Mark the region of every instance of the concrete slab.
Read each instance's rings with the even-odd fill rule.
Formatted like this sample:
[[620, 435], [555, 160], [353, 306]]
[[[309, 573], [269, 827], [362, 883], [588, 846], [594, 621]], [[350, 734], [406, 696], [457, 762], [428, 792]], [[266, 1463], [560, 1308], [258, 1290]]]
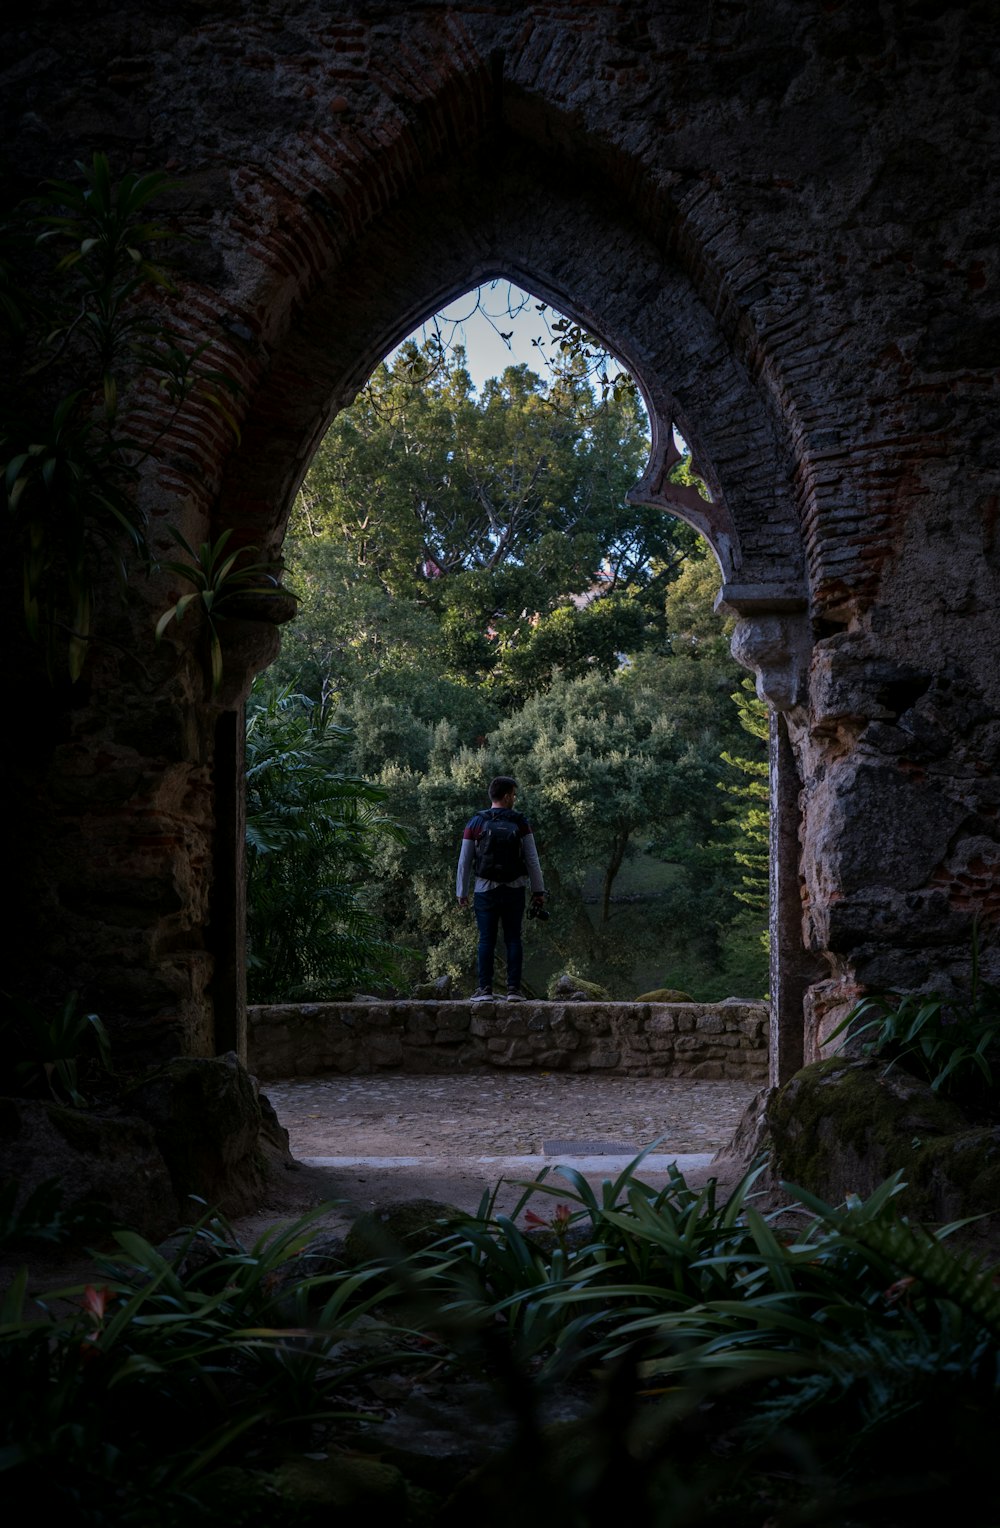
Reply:
[[[474, 1170], [479, 1167], [489, 1175], [523, 1177], [536, 1175], [544, 1169], [565, 1165], [585, 1174], [621, 1173], [639, 1154], [631, 1150], [624, 1153], [585, 1154], [577, 1153], [507, 1156], [480, 1155], [465, 1157], [466, 1166]], [[335, 1157], [305, 1157], [298, 1159], [307, 1167], [345, 1171], [356, 1169], [393, 1171], [403, 1169], [422, 1169], [430, 1173], [442, 1169], [442, 1157], [390, 1156], [339, 1156]], [[638, 1170], [644, 1174], [667, 1174], [673, 1165], [683, 1172], [707, 1166], [712, 1160], [711, 1153], [651, 1153], [642, 1160]]]

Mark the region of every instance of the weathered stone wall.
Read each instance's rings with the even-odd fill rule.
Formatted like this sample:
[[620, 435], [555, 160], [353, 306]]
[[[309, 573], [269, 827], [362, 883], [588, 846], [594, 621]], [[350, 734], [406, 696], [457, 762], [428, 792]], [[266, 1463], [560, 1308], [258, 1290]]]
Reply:
[[[236, 541], [277, 553], [294, 491], [326, 426], [389, 347], [442, 301], [496, 273], [513, 277], [595, 330], [634, 368], [649, 403], [657, 440], [639, 498], [687, 514], [717, 549], [739, 653], [782, 718], [784, 839], [782, 843], [777, 1021], [805, 1057], [862, 986], [947, 981], [968, 965], [972, 919], [978, 913], [986, 968], [1000, 975], [1000, 625], [1000, 463], [996, 449], [1000, 330], [1000, 274], [994, 226], [1000, 123], [995, 104], [999, 33], [995, 5], [808, 0], [655, 0], [401, 5], [392, 0], [96, 6], [72, 0], [19, 14], [0, 63], [8, 182], [24, 193], [102, 147], [118, 166], [174, 172], [170, 209], [196, 241], [177, 245], [178, 291], [162, 299], [165, 317], [243, 384], [239, 440], [197, 399], [169, 422], [156, 398], [135, 399], [137, 432], [157, 442], [142, 493], [159, 548], [169, 521], [197, 542], [232, 527]], [[24, 749], [5, 751], [18, 891], [7, 985], [60, 999], [76, 988], [140, 1054], [210, 1053], [239, 1043], [238, 705], [249, 676], [274, 650], [274, 631], [250, 621], [231, 651], [228, 693], [210, 704], [191, 625], [154, 648], [154, 616], [179, 592], [167, 580], [137, 585], [130, 610], [109, 589], [97, 614], [104, 636], [71, 696], [55, 695], [12, 638], [8, 707]], [[664, 472], [673, 420], [689, 440], [714, 495], [709, 507], [677, 494]]]
[[522, 1070], [600, 1071], [615, 1074], [763, 1081], [768, 1074], [767, 1007], [733, 998], [717, 1005], [577, 1002], [526, 1002], [522, 1004], [414, 1001], [257, 1006], [249, 1009], [249, 1065], [260, 1080], [330, 1072], [363, 1073], [386, 1069], [433, 1074], [491, 1066]]

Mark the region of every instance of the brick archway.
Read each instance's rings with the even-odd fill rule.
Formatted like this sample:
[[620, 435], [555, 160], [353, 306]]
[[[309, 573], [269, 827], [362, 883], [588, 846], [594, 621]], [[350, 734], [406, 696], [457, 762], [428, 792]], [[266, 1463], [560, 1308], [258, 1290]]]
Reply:
[[[982, 911], [986, 969], [1000, 962], [998, 763], [998, 475], [994, 449], [1000, 283], [982, 210], [994, 196], [996, 121], [988, 103], [993, 25], [966, 12], [884, 8], [871, 28], [853, 25], [854, 7], [793, 0], [758, 6], [544, 4], [404, 7], [376, 0], [337, 13], [316, 0], [281, 8], [131, 6], [96, 29], [71, 6], [57, 28], [26, 16], [8, 92], [10, 158], [29, 187], [104, 145], [120, 163], [179, 171], [175, 205], [196, 237], [169, 310], [173, 324], [245, 386], [239, 446], [209, 407], [190, 404], [159, 446], [142, 491], [154, 525], [169, 519], [195, 541], [232, 526], [237, 540], [277, 550], [294, 491], [327, 424], [393, 342], [448, 296], [491, 274], [508, 274], [594, 328], [640, 377], [663, 445], [677, 418], [716, 495], [708, 530], [725, 572], [725, 600], [741, 619], [738, 647], [776, 708], [792, 840], [784, 843], [785, 969], [796, 977], [781, 1025], [813, 1056], [825, 1027], [865, 984], [917, 986], [963, 970], [973, 912]], [[240, 825], [222, 805], [235, 788], [238, 683], [221, 709], [205, 698], [197, 654], [185, 633], [153, 652], [150, 631], [168, 591], [142, 588], [76, 695], [38, 730], [38, 760], [20, 790], [26, 877], [40, 909], [17, 937], [28, 991], [40, 962], [63, 993], [77, 987], [150, 1053], [231, 1044], [239, 1011], [236, 888], [224, 875]], [[266, 659], [274, 633], [248, 633], [241, 678]], [[641, 492], [669, 505], [656, 454]]]
[[[586, 182], [559, 156], [545, 158], [537, 147], [508, 139], [487, 180], [482, 173], [483, 145], [474, 145], [428, 175], [381, 214], [342, 255], [298, 311], [246, 415], [241, 446], [231, 457], [215, 508], [214, 533], [231, 527], [236, 535], [276, 550], [298, 485], [334, 411], [351, 398], [378, 361], [409, 331], [471, 285], [500, 275], [514, 280], [597, 333], [635, 374], [648, 404], [653, 440], [649, 464], [632, 497], [689, 520], [711, 543], [723, 570], [723, 602], [741, 618], [740, 656], [760, 671], [753, 635], [777, 621], [779, 662], [772, 633], [765, 662], [770, 674], [784, 662], [795, 663], [795, 680], [776, 699], [784, 711], [798, 702], [808, 656], [804, 562], [794, 497], [789, 426], [749, 374], [678, 259], [659, 250], [630, 206], [608, 186]], [[776, 841], [773, 874], [777, 895], [774, 1054], [782, 1075], [801, 1062], [802, 972], [813, 968], [801, 959], [796, 814]], [[669, 484], [675, 422], [691, 443], [714, 498], [708, 507], [694, 492]], [[216, 885], [226, 903], [238, 901], [241, 879], [239, 821], [226, 831], [230, 813], [239, 811], [238, 792], [224, 791], [216, 804], [227, 856], [237, 847], [235, 877], [217, 862]], [[775, 733], [772, 754], [783, 818], [797, 812], [798, 779], [792, 750]], [[238, 743], [237, 730], [227, 724], [218, 741], [220, 759]], [[238, 750], [223, 778], [239, 773]], [[775, 685], [764, 681], [761, 692], [775, 702]]]
[[[804, 598], [804, 561], [794, 486], [792, 429], [747, 367], [671, 244], [657, 246], [644, 225], [652, 220], [591, 171], [585, 180], [573, 162], [509, 137], [487, 177], [481, 165], [490, 137], [424, 174], [340, 252], [289, 323], [246, 413], [242, 447], [231, 455], [215, 510], [215, 522], [267, 544], [279, 538], [296, 489], [335, 411], [351, 399], [380, 359], [407, 333], [457, 295], [494, 276], [509, 277], [592, 329], [629, 366], [646, 396], [654, 433], [653, 459], [638, 495], [692, 519], [714, 545], [728, 583], [777, 585]], [[706, 514], [691, 499], [669, 493], [664, 462], [674, 421], [692, 446], [716, 500]], [[315, 219], [307, 200], [295, 215]]]

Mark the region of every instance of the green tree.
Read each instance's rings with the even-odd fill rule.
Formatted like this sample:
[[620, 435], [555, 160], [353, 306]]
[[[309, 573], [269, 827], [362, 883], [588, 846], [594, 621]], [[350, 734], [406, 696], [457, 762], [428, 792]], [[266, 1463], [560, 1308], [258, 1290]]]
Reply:
[[364, 586], [368, 613], [402, 602], [432, 618], [443, 671], [452, 681], [487, 688], [509, 708], [565, 665], [577, 670], [590, 659], [612, 667], [619, 653], [640, 647], [662, 607], [662, 591], [694, 541], [693, 532], [655, 510], [630, 505], [626, 499], [649, 451], [645, 416], [630, 390], [598, 400], [587, 378], [570, 368], [545, 382], [524, 366], [510, 367], [475, 397], [460, 348], [443, 363], [436, 347], [408, 345], [378, 370], [353, 406], [338, 416], [310, 471], [289, 545], [291, 570], [313, 578], [315, 563], [303, 549], [310, 539], [336, 544], [338, 579]]
[[[474, 394], [461, 351], [436, 343], [405, 345], [334, 424], [308, 476], [286, 547], [289, 579], [301, 599], [301, 615], [285, 635], [277, 672], [352, 729], [344, 767], [379, 784], [409, 831], [408, 843], [383, 837], [374, 847], [368, 904], [384, 929], [422, 949], [430, 973], [468, 977], [474, 942], [470, 921], [454, 906], [454, 872], [463, 824], [485, 801], [486, 781], [499, 770], [515, 772], [542, 848], [554, 915], [544, 929], [528, 926], [529, 968], [540, 987], [546, 962], [568, 964], [626, 995], [657, 960], [685, 969], [687, 989], [715, 997], [732, 938], [735, 802], [716, 791], [724, 751], [736, 755], [743, 735], [730, 697], [738, 680], [725, 627], [713, 612], [717, 567], [692, 530], [660, 512], [631, 506], [626, 496], [646, 456], [645, 421], [634, 389], [591, 384], [587, 359], [572, 339], [563, 364], [545, 380], [515, 366]], [[689, 485], [699, 483], [687, 460], [674, 469]], [[643, 985], [663, 984], [663, 969]]]
[[[753, 680], [747, 676], [732, 697], [741, 727], [758, 742], [757, 757], [749, 757], [724, 751], [721, 757], [724, 763], [737, 770], [742, 778], [735, 782], [719, 782], [721, 789], [734, 798], [738, 808], [734, 820], [734, 859], [745, 870], [733, 895], [766, 922], [769, 909], [769, 770], [766, 756], [760, 756], [768, 744], [769, 718], [766, 704], [757, 697]], [[766, 926], [761, 937], [767, 944]]]
[[514, 772], [522, 786], [519, 803], [533, 824], [550, 896], [551, 922], [526, 928], [529, 985], [542, 988], [545, 970], [565, 964], [626, 996], [635, 995], [638, 971], [694, 943], [702, 950], [701, 977], [720, 956], [725, 925], [732, 919], [732, 854], [710, 846], [729, 807], [714, 789], [719, 773], [719, 738], [708, 725], [692, 736], [672, 719], [662, 696], [638, 681], [625, 669], [610, 677], [595, 671], [580, 677], [559, 679], [502, 720], [480, 747], [462, 746], [454, 727], [444, 721], [435, 729], [425, 766], [420, 770], [393, 763], [377, 777], [411, 830], [410, 844], [381, 846], [375, 897], [384, 922], [425, 949], [429, 971], [468, 980], [474, 944], [471, 922], [454, 907], [454, 873], [464, 822], [485, 803], [486, 781], [499, 770]]
[[348, 737], [321, 708], [287, 689], [258, 681], [247, 709], [247, 908], [249, 988], [252, 1002], [326, 999], [359, 986], [399, 979], [403, 950], [384, 936], [367, 899], [377, 844], [386, 839], [398, 841], [406, 837], [401, 827], [382, 812], [386, 791], [341, 771]]
[[524, 790], [531, 793], [543, 843], [557, 847], [552, 870], [561, 885], [581, 890], [588, 872], [597, 871], [600, 883], [599, 923], [606, 926], [612, 918], [612, 895], [624, 862], [639, 851], [638, 837], [671, 827], [676, 834], [694, 835], [707, 818], [704, 808], [716, 773], [712, 747], [686, 738], [653, 694], [624, 671], [606, 678], [597, 672], [556, 682], [501, 723], [492, 740], [495, 752], [514, 761]]
[[[754, 697], [752, 681], [742, 677], [728, 650], [732, 623], [720, 621], [713, 608], [720, 577], [712, 556], [690, 557], [668, 591], [666, 601], [669, 661], [663, 664], [643, 653], [635, 668], [659, 694], [680, 728], [693, 737], [704, 726], [711, 730], [716, 758], [715, 783], [728, 799], [709, 812], [711, 820], [697, 841], [669, 833], [653, 841], [652, 853], [683, 871], [686, 889], [678, 920], [672, 923], [687, 949], [672, 952], [675, 980], [666, 984], [681, 986], [710, 998], [736, 992], [746, 995], [762, 994], [767, 984], [767, 908], [768, 765], [766, 708]], [[755, 897], [750, 905], [734, 910], [733, 899], [742, 885], [739, 872], [754, 855]], [[739, 768], [741, 779], [732, 782], [731, 768]]]
[[[377, 712], [383, 742], [388, 741], [388, 715], [395, 709], [399, 715], [396, 731], [409, 737], [401, 748], [393, 743], [378, 763], [391, 759], [417, 767], [425, 761], [431, 731], [441, 715], [453, 718], [466, 739], [484, 735], [496, 721], [496, 705], [479, 686], [449, 673], [436, 614], [415, 600], [389, 595], [379, 583], [361, 576], [343, 542], [326, 535], [293, 534], [286, 544], [288, 575], [301, 599], [301, 610], [295, 621], [283, 630], [281, 652], [272, 672], [279, 683], [291, 685], [335, 713], [338, 721], [353, 728], [356, 747], [351, 765], [363, 775], [372, 772], [371, 752], [380, 742], [371, 736], [371, 717]], [[422, 729], [423, 747], [417, 742]]]

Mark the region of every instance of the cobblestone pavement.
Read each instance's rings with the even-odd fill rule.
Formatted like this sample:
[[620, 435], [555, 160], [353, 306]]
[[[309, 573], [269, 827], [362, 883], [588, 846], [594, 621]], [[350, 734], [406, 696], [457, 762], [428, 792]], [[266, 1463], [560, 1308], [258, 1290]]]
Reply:
[[270, 1082], [263, 1087], [288, 1131], [295, 1158], [431, 1157], [455, 1160], [528, 1154], [566, 1154], [566, 1143], [593, 1143], [637, 1151], [662, 1137], [658, 1152], [711, 1153], [726, 1144], [755, 1088], [752, 1084], [733, 1082], [490, 1071], [485, 1073], [421, 1076], [405, 1074], [342, 1075]]
[[272, 1181], [266, 1203], [236, 1226], [248, 1240], [267, 1232], [277, 1221], [318, 1206], [317, 1229], [343, 1230], [357, 1213], [389, 1200], [431, 1198], [474, 1212], [486, 1191], [495, 1194], [496, 1212], [513, 1213], [524, 1186], [544, 1171], [572, 1165], [595, 1186], [620, 1172], [630, 1158], [657, 1140], [656, 1153], [644, 1160], [641, 1179], [657, 1189], [665, 1184], [674, 1157], [690, 1185], [699, 1187], [712, 1174], [723, 1186], [736, 1180], [743, 1168], [735, 1161], [716, 1163], [712, 1155], [727, 1144], [755, 1088], [748, 1083], [492, 1071], [426, 1076], [392, 1073], [278, 1080], [263, 1086], [288, 1133], [297, 1168]]

